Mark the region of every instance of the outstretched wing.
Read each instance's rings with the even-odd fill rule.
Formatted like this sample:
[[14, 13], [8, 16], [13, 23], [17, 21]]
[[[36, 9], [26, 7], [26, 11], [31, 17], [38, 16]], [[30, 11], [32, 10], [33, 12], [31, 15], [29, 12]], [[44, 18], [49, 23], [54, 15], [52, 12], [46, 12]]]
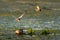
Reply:
[[25, 14], [24, 12], [22, 15], [17, 18], [13, 15], [12, 15], [15, 19], [16, 21], [20, 21], [20, 20]]
[[24, 15], [23, 13], [22, 15], [17, 18], [21, 19]]

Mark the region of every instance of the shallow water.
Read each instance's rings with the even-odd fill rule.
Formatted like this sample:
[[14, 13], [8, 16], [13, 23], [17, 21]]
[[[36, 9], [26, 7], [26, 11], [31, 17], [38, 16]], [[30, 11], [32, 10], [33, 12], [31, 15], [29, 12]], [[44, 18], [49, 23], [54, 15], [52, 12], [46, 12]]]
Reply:
[[[6, 29], [19, 28], [23, 27], [26, 28], [40, 28], [41, 29], [47, 27], [51, 29], [59, 29], [60, 31], [60, 5], [59, 7], [60, 3], [56, 2], [57, 3], [53, 2], [44, 2], [42, 1], [41, 3], [41, 1], [37, 3], [31, 4], [33, 3], [29, 4], [31, 3], [25, 3], [25, 4], [21, 2], [20, 4], [18, 1], [8, 1], [4, 0], [6, 1], [2, 0], [4, 1], [0, 1], [0, 29]], [[34, 11], [34, 9], [36, 5], [42, 6], [41, 7], [41, 8], [45, 7], [50, 8], [52, 8], [52, 10], [42, 10], [42, 11], [38, 13]], [[23, 12], [26, 12], [25, 16], [24, 16], [18, 23], [13, 16], [13, 14], [16, 18], [20, 16]], [[59, 40], [60, 38], [59, 36], [60, 36], [60, 35], [57, 35], [55, 36], [57, 37], [53, 36], [48, 40]], [[0, 36], [0, 37], [1, 40], [5, 40], [3, 39], [1, 39], [1, 38], [6, 37], [8, 37], [10, 32], [7, 32], [7, 36], [2, 35], [4, 36]], [[42, 38], [40, 39], [44, 40], [45, 38], [45, 36], [41, 36]], [[19, 37], [15, 37], [16, 38], [18, 38], [14, 40], [20, 39], [19, 38]], [[12, 36], [10, 33], [10, 38]], [[9, 39], [10, 40], [14, 39], [14, 37], [12, 39]], [[33, 40], [35, 39], [31, 39], [29, 40]], [[9, 40], [8, 39], [4, 38], [7, 40]], [[28, 11], [23, 11], [26, 10]], [[37, 39], [39, 40], [39, 38]], [[26, 40], [28, 40], [27, 38]], [[2, 30], [2, 32], [3, 32], [3, 31]], [[43, 37], [44, 37], [44, 38], [43, 39]]]

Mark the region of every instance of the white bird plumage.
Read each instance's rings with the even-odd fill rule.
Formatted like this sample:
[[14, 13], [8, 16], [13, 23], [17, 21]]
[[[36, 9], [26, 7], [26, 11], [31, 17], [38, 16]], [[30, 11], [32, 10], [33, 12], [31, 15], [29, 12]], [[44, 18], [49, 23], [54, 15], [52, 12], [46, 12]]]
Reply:
[[13, 17], [14, 17], [16, 21], [20, 21], [20, 20], [24, 15], [25, 13], [22, 14], [22, 15], [17, 18], [13, 15]]

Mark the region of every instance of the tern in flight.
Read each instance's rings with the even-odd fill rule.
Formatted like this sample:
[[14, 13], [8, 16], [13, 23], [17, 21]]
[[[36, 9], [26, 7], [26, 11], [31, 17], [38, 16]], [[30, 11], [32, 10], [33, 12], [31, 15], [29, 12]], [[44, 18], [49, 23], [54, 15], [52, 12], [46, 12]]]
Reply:
[[17, 18], [14, 16], [13, 16], [17, 22], [21, 20], [20, 19], [26, 14], [24, 12], [22, 15]]

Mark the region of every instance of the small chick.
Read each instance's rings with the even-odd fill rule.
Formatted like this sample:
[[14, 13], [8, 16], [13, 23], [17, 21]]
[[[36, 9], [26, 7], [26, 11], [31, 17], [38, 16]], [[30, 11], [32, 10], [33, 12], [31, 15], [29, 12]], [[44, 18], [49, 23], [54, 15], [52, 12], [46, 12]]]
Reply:
[[15, 32], [18, 36], [20, 34], [19, 31], [20, 30], [16, 30]]
[[38, 11], [36, 12], [41, 11], [41, 8], [37, 5], [35, 9], [35, 11]]

